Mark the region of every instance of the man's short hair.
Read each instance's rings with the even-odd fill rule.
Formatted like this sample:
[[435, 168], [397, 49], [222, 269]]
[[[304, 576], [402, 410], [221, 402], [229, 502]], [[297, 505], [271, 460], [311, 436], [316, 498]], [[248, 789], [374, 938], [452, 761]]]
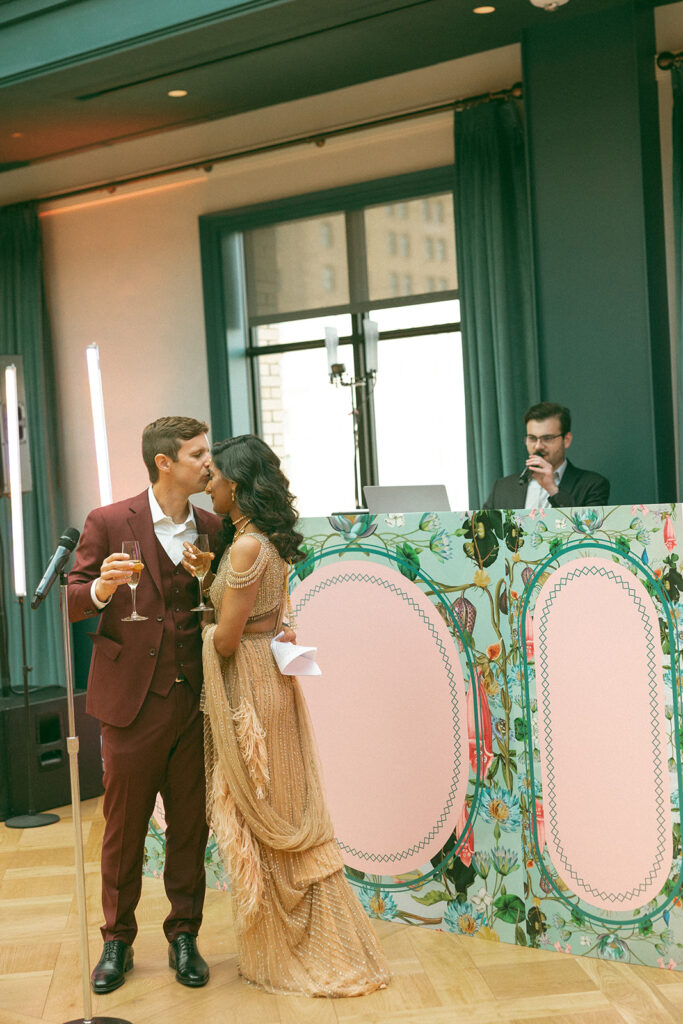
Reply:
[[524, 418], [525, 426], [530, 420], [541, 421], [551, 418], [558, 418], [560, 421], [560, 428], [563, 435], [571, 431], [571, 416], [568, 408], [560, 405], [548, 402], [541, 402], [529, 408], [526, 412]]
[[177, 461], [177, 454], [182, 443], [199, 435], [208, 433], [209, 428], [207, 423], [188, 417], [173, 416], [159, 418], [146, 426], [143, 431], [142, 438], [142, 456], [148, 471], [150, 481], [154, 483], [158, 480], [159, 472], [154, 458], [158, 454], [168, 455], [173, 461]]

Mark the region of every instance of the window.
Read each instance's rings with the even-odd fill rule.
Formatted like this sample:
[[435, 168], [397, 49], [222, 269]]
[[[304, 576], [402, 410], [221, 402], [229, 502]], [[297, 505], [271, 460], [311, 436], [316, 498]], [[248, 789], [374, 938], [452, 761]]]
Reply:
[[434, 259], [434, 241], [432, 237], [426, 236], [424, 240], [424, 251], [426, 260], [431, 261]]
[[[363, 484], [446, 483], [453, 507], [467, 508], [466, 447], [456, 267], [452, 256], [439, 264], [439, 276], [434, 276], [435, 238], [431, 250], [425, 241], [424, 212], [430, 208], [433, 221], [440, 203], [445, 221], [439, 232], [452, 230], [452, 201], [445, 173], [443, 191], [402, 196], [392, 181], [395, 200], [388, 204], [380, 192], [377, 203], [332, 207], [332, 198], [316, 216], [305, 213], [307, 196], [260, 208], [249, 224], [250, 211], [235, 211], [232, 230], [229, 214], [220, 252], [232, 252], [233, 279], [223, 266], [221, 307], [225, 312], [222, 347], [227, 358], [217, 375], [209, 361], [213, 419], [215, 393], [227, 376], [230, 420], [226, 434], [254, 430], [279, 454], [302, 515], [325, 515], [363, 505]], [[377, 377], [366, 374], [365, 321], [374, 320], [379, 326]], [[325, 346], [325, 329], [333, 326], [340, 338], [336, 362], [346, 367], [341, 379], [331, 383]], [[390, 215], [401, 221], [399, 232], [388, 230]], [[372, 195], [372, 183], [363, 186], [364, 195]], [[415, 186], [416, 176], [411, 174], [408, 188]], [[221, 349], [219, 330], [215, 350]]]
[[438, 261], [445, 262], [447, 258], [447, 254], [446, 243], [444, 239], [436, 239], [436, 250]]

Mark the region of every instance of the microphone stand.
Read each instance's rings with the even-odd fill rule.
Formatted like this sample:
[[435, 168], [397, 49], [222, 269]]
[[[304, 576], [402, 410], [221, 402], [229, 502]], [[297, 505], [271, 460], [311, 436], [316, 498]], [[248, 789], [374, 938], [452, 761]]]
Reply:
[[80, 783], [78, 767], [79, 738], [76, 734], [71, 643], [71, 635], [68, 614], [67, 575], [63, 570], [60, 574], [60, 605], [62, 614], [63, 634], [67, 688], [67, 702], [69, 734], [67, 738], [67, 749], [69, 757], [74, 837], [76, 888], [80, 937], [84, 1015], [65, 1024], [131, 1024], [127, 1020], [119, 1018], [92, 1016], [92, 996], [90, 986], [90, 970], [83, 845], [80, 801]]
[[25, 628], [24, 605], [24, 596], [18, 596], [20, 612], [23, 670], [24, 728], [26, 768], [27, 772], [27, 793], [28, 813], [11, 817], [6, 820], [5, 825], [10, 828], [32, 828], [51, 824], [60, 820], [58, 815], [51, 813], [36, 813], [34, 805], [32, 767], [28, 675], [32, 668], [27, 663], [27, 650]]

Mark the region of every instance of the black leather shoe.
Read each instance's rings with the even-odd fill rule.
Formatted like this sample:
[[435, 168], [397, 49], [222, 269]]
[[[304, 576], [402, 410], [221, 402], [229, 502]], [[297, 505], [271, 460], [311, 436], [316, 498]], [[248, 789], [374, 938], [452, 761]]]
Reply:
[[189, 933], [180, 933], [169, 945], [169, 967], [175, 968], [176, 972], [175, 976], [177, 981], [189, 987], [200, 987], [206, 984], [209, 979], [209, 967], [198, 951], [195, 936]]
[[133, 952], [131, 946], [121, 940], [109, 940], [104, 943], [102, 955], [91, 976], [91, 986], [94, 993], [103, 994], [113, 991], [124, 984], [126, 972], [133, 968]]

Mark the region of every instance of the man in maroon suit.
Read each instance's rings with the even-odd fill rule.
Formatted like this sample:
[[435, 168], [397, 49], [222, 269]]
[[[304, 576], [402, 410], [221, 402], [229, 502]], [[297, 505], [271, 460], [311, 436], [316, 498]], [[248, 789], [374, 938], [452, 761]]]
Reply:
[[[184, 542], [193, 542], [198, 533], [208, 534], [211, 550], [220, 556], [221, 518], [190, 505], [189, 495], [203, 490], [209, 478], [211, 462], [206, 423], [184, 417], [164, 417], [148, 425], [143, 432], [142, 451], [152, 485], [136, 497], [94, 510], [87, 516], [69, 580], [69, 610], [72, 621], [102, 614], [93, 641], [86, 710], [101, 721], [105, 792], [104, 799], [105, 828], [102, 851], [103, 953], [91, 977], [95, 993], [110, 992], [124, 983], [126, 973], [133, 965], [132, 945], [137, 932], [135, 910], [140, 895], [145, 838], [158, 791], [163, 797], [167, 824], [164, 881], [171, 908], [163, 927], [169, 943], [169, 964], [182, 984], [198, 987], [207, 983], [209, 971], [196, 946], [205, 893], [204, 854], [207, 840], [202, 715], [198, 703], [202, 682], [200, 616], [191, 610], [198, 600], [198, 582], [182, 565]], [[131, 611], [130, 566], [121, 549], [123, 540], [138, 540], [144, 567], [137, 592], [137, 608], [145, 621], [124, 621]]]

